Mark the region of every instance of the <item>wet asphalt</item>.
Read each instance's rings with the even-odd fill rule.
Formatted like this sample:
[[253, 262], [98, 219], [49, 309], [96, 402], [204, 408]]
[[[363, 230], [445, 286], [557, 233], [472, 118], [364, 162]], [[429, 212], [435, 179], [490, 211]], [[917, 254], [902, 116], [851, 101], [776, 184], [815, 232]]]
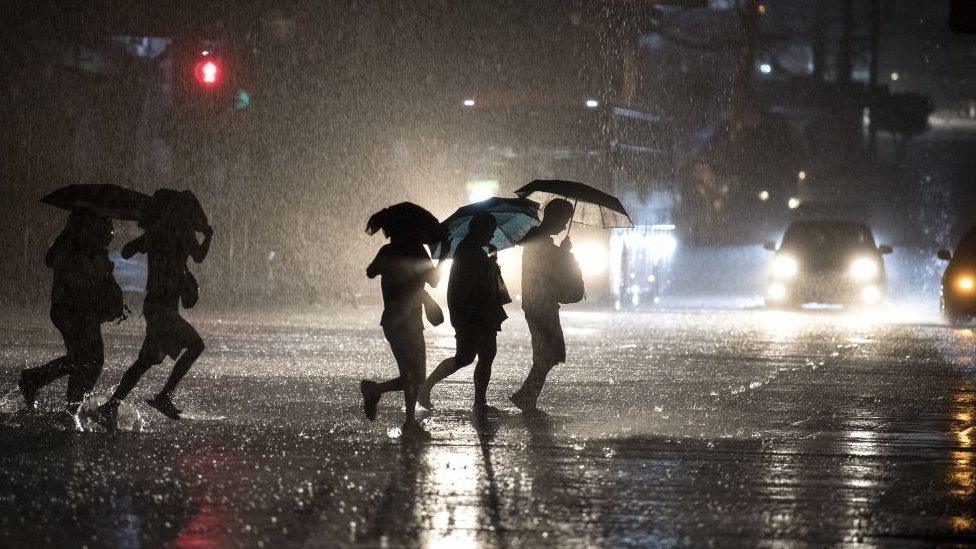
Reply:
[[[642, 313], [570, 312], [564, 318], [570, 361], [554, 371], [540, 406], [548, 413], [525, 417], [506, 401], [528, 367], [529, 343], [524, 321], [515, 314], [501, 334], [489, 398], [499, 409], [483, 416], [471, 414], [472, 372], [462, 371], [434, 391], [436, 410], [421, 415], [432, 437], [427, 442], [399, 437], [403, 402], [388, 394], [374, 423], [363, 420], [357, 381], [391, 377], [396, 370], [371, 308], [330, 315], [191, 315], [209, 346], [176, 398], [189, 417], [175, 423], [139, 402], [161, 387], [169, 367], [156, 367], [135, 391], [125, 419], [128, 432], [71, 434], [60, 429], [55, 417], [65, 383], [44, 390], [40, 414], [20, 411], [15, 379], [21, 367], [57, 356], [60, 342], [42, 315], [3, 319], [0, 331], [0, 452], [0, 546], [5, 547], [232, 547], [358, 546], [491, 547], [854, 545], [976, 544], [976, 334], [910, 312], [846, 313], [841, 311], [667, 310]], [[107, 360], [96, 398], [107, 392], [139, 349], [140, 319], [106, 328]], [[449, 328], [428, 329], [428, 371], [453, 350]]]

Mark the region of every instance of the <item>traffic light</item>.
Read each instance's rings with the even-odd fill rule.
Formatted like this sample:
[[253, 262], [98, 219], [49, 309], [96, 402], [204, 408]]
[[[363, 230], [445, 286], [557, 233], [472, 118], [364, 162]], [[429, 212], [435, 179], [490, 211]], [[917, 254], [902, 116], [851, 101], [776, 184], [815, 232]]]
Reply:
[[223, 77], [223, 67], [221, 61], [207, 52], [204, 52], [194, 66], [193, 73], [196, 82], [205, 88], [211, 89], [219, 86]]
[[211, 41], [179, 44], [173, 51], [173, 96], [180, 108], [189, 112], [199, 111], [200, 113], [230, 109], [234, 108], [237, 89], [234, 58], [220, 48], [220, 44]]

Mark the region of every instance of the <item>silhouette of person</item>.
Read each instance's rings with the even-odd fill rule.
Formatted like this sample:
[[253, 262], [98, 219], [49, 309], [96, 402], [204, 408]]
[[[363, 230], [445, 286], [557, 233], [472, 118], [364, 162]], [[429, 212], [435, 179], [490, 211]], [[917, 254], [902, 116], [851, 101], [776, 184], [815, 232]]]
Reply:
[[68, 376], [67, 401], [63, 416], [67, 428], [81, 432], [82, 426], [77, 414], [85, 395], [94, 388], [104, 363], [104, 347], [101, 332], [101, 323], [125, 317], [122, 290], [113, 277], [113, 265], [108, 257], [107, 247], [113, 238], [112, 221], [87, 210], [74, 210], [69, 215], [66, 225], [46, 254], [45, 264], [54, 271], [50, 317], [64, 340], [66, 354], [41, 366], [25, 369], [21, 374], [18, 384], [28, 410], [36, 409], [37, 392], [44, 386], [63, 376]]
[[574, 213], [574, 206], [564, 199], [554, 199], [547, 204], [544, 210], [542, 223], [529, 231], [521, 243], [523, 247], [522, 270], [522, 306], [531, 336], [532, 352], [532, 366], [520, 389], [509, 398], [521, 411], [534, 411], [549, 372], [554, 366], [566, 361], [566, 348], [559, 316], [558, 287], [566, 275], [565, 266], [569, 261], [576, 261], [570, 253], [572, 245], [568, 235], [558, 247], [553, 242], [553, 236], [565, 230]]
[[426, 355], [423, 320], [423, 300], [425, 283], [436, 287], [439, 274], [422, 242], [420, 232], [399, 230], [391, 231], [383, 230], [390, 239], [390, 243], [383, 246], [367, 269], [366, 274], [370, 279], [380, 276], [384, 308], [380, 323], [398, 366], [400, 376], [381, 383], [363, 379], [360, 384], [365, 416], [370, 421], [375, 420], [378, 402], [384, 392], [403, 391], [406, 413], [403, 430], [404, 434], [421, 430], [415, 419], [415, 411], [417, 395], [426, 374]]
[[[153, 210], [141, 224], [146, 232], [124, 246], [121, 253], [124, 258], [129, 258], [138, 253], [146, 253], [148, 257], [147, 293], [142, 311], [146, 320], [146, 335], [137, 360], [123, 375], [115, 392], [109, 400], [98, 409], [98, 421], [110, 429], [117, 425], [119, 403], [125, 399], [141, 378], [151, 367], [162, 363], [166, 356], [176, 359], [173, 369], [161, 393], [145, 402], [171, 419], [180, 419], [181, 412], [172, 401], [173, 393], [194, 362], [203, 352], [204, 344], [198, 333], [179, 313], [179, 305], [192, 306], [196, 299], [196, 283], [187, 267], [187, 259], [191, 256], [196, 263], [202, 262], [208, 254], [214, 230], [206, 222], [192, 193], [165, 190], [155, 193]], [[196, 231], [203, 233], [203, 243], [197, 240]]]
[[496, 354], [496, 336], [507, 316], [502, 306], [510, 301], [504, 287], [494, 250], [489, 244], [497, 225], [496, 219], [488, 213], [481, 213], [474, 216], [470, 223], [468, 235], [460, 242], [454, 254], [448, 286], [448, 307], [451, 321], [456, 333], [456, 348], [455, 355], [442, 361], [427, 379], [419, 394], [418, 403], [428, 409], [434, 409], [430, 399], [432, 388], [440, 381], [478, 359], [474, 372], [475, 392], [474, 407], [487, 408], [486, 394], [491, 374], [492, 363]]

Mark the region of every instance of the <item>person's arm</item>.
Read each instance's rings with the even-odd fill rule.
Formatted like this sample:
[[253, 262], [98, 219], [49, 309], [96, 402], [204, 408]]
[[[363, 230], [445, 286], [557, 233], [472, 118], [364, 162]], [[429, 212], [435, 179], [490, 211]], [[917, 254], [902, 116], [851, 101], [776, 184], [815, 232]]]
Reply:
[[427, 256], [425, 251], [425, 256], [420, 264], [420, 267], [422, 271], [424, 282], [432, 287], [436, 287], [440, 279], [440, 270], [435, 267], [429, 256]]
[[195, 233], [190, 233], [190, 255], [196, 263], [201, 263], [206, 257], [210, 248], [213, 235], [213, 230], [211, 226], [207, 225], [200, 229], [205, 238], [201, 244], [197, 241]]
[[382, 275], [386, 268], [387, 256], [387, 247], [383, 246], [379, 251], [374, 259], [367, 268], [366, 275], [370, 280], [377, 276]]
[[121, 257], [128, 259], [139, 253], [146, 253], [146, 234], [143, 234], [124, 245], [120, 252]]
[[48, 249], [45, 258], [45, 265], [49, 268], [55, 268], [60, 259], [65, 240], [63, 236], [59, 235]]

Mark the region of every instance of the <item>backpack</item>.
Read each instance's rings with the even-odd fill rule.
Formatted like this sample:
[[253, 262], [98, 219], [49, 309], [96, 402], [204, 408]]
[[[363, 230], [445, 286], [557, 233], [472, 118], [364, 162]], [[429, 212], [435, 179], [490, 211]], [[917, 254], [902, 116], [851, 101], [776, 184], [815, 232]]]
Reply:
[[556, 298], [559, 303], [566, 304], [578, 303], [585, 298], [585, 286], [580, 266], [574, 255], [569, 252], [561, 251], [559, 275], [555, 279]]

